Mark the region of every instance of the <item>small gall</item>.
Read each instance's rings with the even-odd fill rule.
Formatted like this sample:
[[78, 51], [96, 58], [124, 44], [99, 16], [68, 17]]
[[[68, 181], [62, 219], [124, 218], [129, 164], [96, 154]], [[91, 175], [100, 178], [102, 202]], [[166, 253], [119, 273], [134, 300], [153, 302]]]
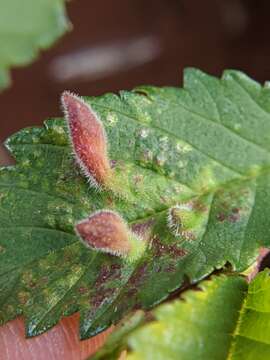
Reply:
[[175, 236], [179, 236], [184, 227], [186, 222], [192, 213], [192, 207], [187, 204], [180, 205], [180, 204], [170, 209], [169, 208], [168, 218], [168, 222], [169, 228], [173, 230]]
[[111, 168], [107, 153], [107, 142], [104, 128], [96, 113], [92, 109], [83, 99], [65, 90], [61, 99], [68, 127], [73, 148], [77, 161], [92, 185], [97, 188], [106, 184], [106, 183], [111, 176]]
[[193, 240], [200, 239], [204, 234], [208, 223], [210, 210], [212, 202], [212, 195], [206, 195], [188, 202], [178, 204], [170, 208], [168, 214], [168, 227], [172, 232], [174, 236], [178, 236], [185, 240]]
[[75, 230], [85, 246], [107, 253], [125, 258], [129, 260], [137, 259], [144, 251], [146, 243], [130, 230], [120, 215], [110, 210], [102, 210], [94, 213], [86, 219], [81, 221], [75, 226]]

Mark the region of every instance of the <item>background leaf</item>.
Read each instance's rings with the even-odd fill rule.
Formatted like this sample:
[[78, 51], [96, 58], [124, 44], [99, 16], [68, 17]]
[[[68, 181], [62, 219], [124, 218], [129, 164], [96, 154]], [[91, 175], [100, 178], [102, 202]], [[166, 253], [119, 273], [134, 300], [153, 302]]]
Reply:
[[[268, 329], [270, 309], [270, 287], [269, 268], [256, 277], [249, 286], [244, 279], [238, 276], [224, 276], [214, 277], [210, 280], [202, 282], [199, 286], [201, 291], [190, 290], [184, 293], [182, 300], [178, 300], [162, 305], [152, 312], [155, 320], [128, 333], [124, 339], [130, 350], [126, 358], [130, 360], [141, 359], [166, 359], [170, 360], [179, 359], [196, 359], [205, 360], [209, 359], [218, 360], [226, 359], [237, 360], [253, 360], [259, 356], [260, 360], [268, 360], [270, 355], [270, 338]], [[113, 338], [117, 339], [117, 332], [109, 337], [106, 346], [93, 358], [98, 359], [116, 359], [116, 351], [109, 353], [109, 346], [113, 349], [112, 342]], [[105, 352], [107, 357], [102, 357]], [[135, 314], [134, 319], [139, 316]]]
[[8, 69], [13, 66], [19, 66], [27, 64], [35, 59], [39, 50], [45, 49], [52, 45], [52, 43], [68, 30], [69, 24], [65, 14], [65, 0], [0, 0], [0, 45], [0, 89], [5, 87], [10, 83]]
[[105, 344], [94, 356], [90, 356], [89, 360], [90, 359], [99, 360], [118, 360], [122, 359], [121, 356], [121, 352], [126, 353], [127, 346], [127, 342], [130, 334], [132, 335], [135, 329], [139, 328], [144, 322], [145, 324], [146, 314], [142, 310], [138, 310], [134, 313], [130, 314], [122, 319], [118, 324], [113, 330], [113, 331], [106, 340]]
[[[269, 89], [258, 84], [239, 72], [225, 72], [221, 81], [191, 68], [185, 72], [184, 89], [143, 87], [130, 92], [121, 92], [120, 96], [109, 94], [96, 98], [86, 98], [100, 116], [105, 126], [109, 143], [110, 157], [114, 165], [115, 175], [123, 184], [123, 197], [116, 196], [109, 191], [98, 193], [92, 190], [74, 162], [64, 122], [56, 119], [47, 120], [44, 128], [32, 128], [23, 130], [9, 139], [7, 145], [17, 161], [16, 167], [3, 168], [0, 172], [0, 316], [3, 323], [20, 313], [25, 314], [27, 336], [40, 334], [58, 321], [61, 316], [81, 310], [81, 337], [85, 338], [102, 331], [132, 309], [153, 307], [182, 285], [186, 276], [192, 284], [229, 262], [236, 271], [244, 270], [254, 261], [260, 246], [269, 247], [270, 232], [269, 199], [270, 134]], [[106, 208], [118, 211], [129, 224], [133, 231], [139, 233], [149, 245], [144, 255], [136, 262], [128, 263], [118, 258], [84, 248], [74, 233], [74, 223], [84, 218], [94, 211]], [[168, 226], [168, 210], [177, 205], [189, 207], [191, 219], [188, 233], [175, 235]]]

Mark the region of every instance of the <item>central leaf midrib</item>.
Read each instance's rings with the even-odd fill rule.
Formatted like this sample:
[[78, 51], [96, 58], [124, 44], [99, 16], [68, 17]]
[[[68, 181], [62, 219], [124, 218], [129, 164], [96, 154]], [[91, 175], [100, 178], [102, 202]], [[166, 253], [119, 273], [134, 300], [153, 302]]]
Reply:
[[[252, 176], [252, 175], [235, 179], [231, 179], [231, 180], [221, 184], [219, 186], [207, 189], [206, 191], [194, 194], [193, 194], [188, 198], [185, 199], [185, 202], [192, 200], [194, 198], [200, 197], [212, 193], [214, 194], [220, 190], [228, 188], [240, 182], [240, 183], [254, 179], [255, 179], [270, 171], [270, 166], [263, 169], [261, 169], [260, 173], [257, 174]], [[160, 210], [141, 218], [137, 218], [129, 222], [129, 224], [133, 224], [134, 223], [143, 221], [156, 215], [157, 214], [168, 211], [170, 208], [178, 204], [179, 204], [180, 201], [176, 201], [169, 206], [165, 208]], [[18, 190], [33, 191], [28, 189], [17, 187], [16, 185], [12, 184], [13, 187], [20, 189]], [[40, 194], [39, 192], [35, 192], [35, 193]], [[6, 185], [10, 187], [11, 187], [11, 185]], [[68, 203], [68, 200], [64, 200], [67, 201]]]
[[[270, 172], [270, 166], [263, 169], [262, 169], [260, 173], [255, 175], [251, 175], [247, 177], [243, 177], [240, 179], [231, 179], [231, 180], [221, 184], [219, 186], [211, 188], [203, 192], [195, 194], [191, 194], [191, 196], [185, 199], [184, 202], [187, 202], [195, 198], [206, 196], [206, 195], [211, 194], [215, 195], [218, 191], [231, 188], [232, 187], [236, 184], [249, 181], [258, 178], [266, 173]], [[180, 201], [178, 201], [173, 204], [165, 209], [163, 209], [147, 216], [142, 218], [136, 218], [136, 219], [129, 222], [130, 225], [139, 221], [143, 221], [154, 216], [157, 212], [157, 214], [167, 211], [172, 207], [180, 203]]]

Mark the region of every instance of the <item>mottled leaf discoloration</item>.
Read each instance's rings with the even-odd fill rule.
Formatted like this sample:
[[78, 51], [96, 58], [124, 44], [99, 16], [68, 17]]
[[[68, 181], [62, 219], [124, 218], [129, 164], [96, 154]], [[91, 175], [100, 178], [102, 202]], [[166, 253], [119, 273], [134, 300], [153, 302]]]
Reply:
[[[0, 247], [0, 290], [0, 318], [2, 323], [20, 314], [26, 315], [27, 336], [37, 335], [54, 325], [61, 316], [81, 311], [81, 337], [86, 338], [99, 332], [116, 322], [132, 308], [151, 308], [181, 286], [187, 276], [192, 284], [229, 262], [235, 270], [244, 270], [253, 262], [260, 246], [268, 247], [270, 236], [270, 96], [269, 89], [262, 87], [239, 72], [225, 72], [221, 80], [188, 68], [184, 78], [184, 89], [170, 88], [142, 87], [139, 92], [121, 92], [119, 96], [110, 94], [95, 98], [84, 98], [98, 115], [106, 131], [108, 142], [108, 154], [117, 184], [121, 184], [121, 195], [109, 187], [99, 193], [90, 187], [84, 175], [75, 163], [65, 122], [60, 119], [47, 120], [43, 128], [28, 128], [14, 135], [6, 142], [18, 165], [0, 169]], [[144, 252], [133, 262], [83, 247], [75, 233], [74, 225], [102, 208], [119, 213], [129, 228], [147, 244]], [[178, 234], [168, 226], [168, 213], [173, 214], [173, 225], [178, 227]], [[183, 205], [188, 206], [190, 210], [187, 215], [182, 213]]]

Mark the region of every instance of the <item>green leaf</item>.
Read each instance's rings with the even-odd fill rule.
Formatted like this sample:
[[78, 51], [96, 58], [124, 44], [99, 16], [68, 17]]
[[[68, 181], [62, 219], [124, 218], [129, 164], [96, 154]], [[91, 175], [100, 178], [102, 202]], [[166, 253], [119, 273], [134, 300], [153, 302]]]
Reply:
[[39, 50], [46, 49], [50, 46], [69, 29], [69, 24], [65, 14], [65, 0], [0, 0], [0, 67], [0, 89], [6, 87], [10, 83], [8, 71], [10, 67], [25, 65], [33, 61], [37, 56]]
[[[38, 335], [53, 325], [63, 316], [80, 310], [81, 316], [80, 332], [82, 339], [94, 335], [116, 322], [134, 308], [150, 308], [167, 298], [169, 294], [180, 287], [187, 276], [192, 284], [229, 262], [235, 271], [242, 271], [253, 263], [261, 246], [268, 247], [270, 240], [270, 176], [269, 172], [270, 160], [270, 90], [258, 84], [239, 72], [227, 71], [220, 80], [193, 69], [187, 69], [184, 78], [184, 89], [170, 88], [141, 87], [131, 92], [121, 92], [120, 96], [109, 94], [96, 98], [85, 98], [98, 113], [106, 129], [109, 146], [110, 158], [114, 164], [115, 176], [122, 180], [124, 196], [120, 197], [109, 191], [98, 192], [92, 189], [74, 161], [65, 125], [62, 119], [49, 119], [43, 128], [31, 128], [23, 130], [9, 139], [6, 144], [18, 162], [15, 167], [3, 168], [0, 172], [0, 317], [3, 323], [20, 313], [25, 315], [27, 336]], [[148, 244], [146, 252], [136, 262], [126, 262], [119, 258], [87, 249], [80, 242], [74, 231], [74, 224], [95, 211], [104, 208], [114, 210], [121, 214], [133, 231], [139, 233]]]
[[[120, 342], [119, 337], [122, 329], [110, 336], [104, 347], [94, 358], [99, 359], [117, 359], [115, 346], [121, 344], [121, 349], [128, 345], [130, 351], [127, 356], [127, 360], [148, 359], [189, 360], [187, 359], [212, 360], [252, 360], [258, 358], [262, 360], [268, 360], [270, 356], [270, 337], [269, 333], [270, 301], [270, 287], [269, 268], [256, 277], [249, 286], [244, 279], [238, 276], [224, 276], [214, 277], [210, 280], [202, 282], [199, 286], [201, 291], [189, 290], [183, 294], [182, 300], [177, 300], [160, 306], [152, 312], [155, 320], [141, 327], [135, 326], [133, 331], [128, 330]], [[138, 315], [134, 314], [134, 321]]]
[[123, 318], [115, 328], [113, 332], [108, 337], [105, 344], [94, 356], [90, 356], [89, 360], [90, 359], [99, 360], [116, 360], [120, 359], [121, 353], [122, 351], [126, 351], [127, 345], [127, 341], [130, 334], [133, 334], [134, 330], [138, 328], [145, 322], [146, 314], [141, 310], [137, 310], [136, 312], [127, 316]]

